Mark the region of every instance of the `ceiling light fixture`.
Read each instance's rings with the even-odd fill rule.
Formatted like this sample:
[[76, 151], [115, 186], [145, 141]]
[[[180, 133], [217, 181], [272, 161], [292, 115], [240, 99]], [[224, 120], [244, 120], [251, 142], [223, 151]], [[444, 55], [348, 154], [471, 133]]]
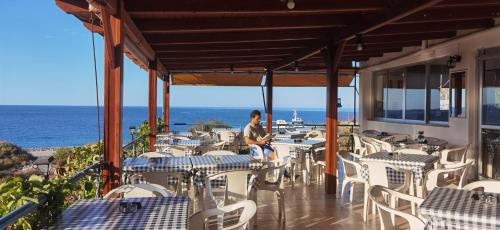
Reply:
[[300, 62], [296, 61], [294, 63], [294, 70], [295, 72], [299, 72], [299, 63]]
[[234, 74], [234, 64], [231, 64], [230, 67], [230, 73], [233, 74]]
[[449, 69], [454, 68], [456, 67], [456, 63], [460, 62], [461, 60], [461, 56], [459, 55], [452, 55], [454, 56], [450, 56], [447, 62], [447, 65]]
[[291, 10], [295, 8], [295, 1], [293, 0], [288, 0], [287, 3], [287, 8]]
[[365, 48], [364, 47], [362, 40], [362, 36], [361, 34], [357, 34], [356, 37], [356, 47], [357, 51], [361, 51]]

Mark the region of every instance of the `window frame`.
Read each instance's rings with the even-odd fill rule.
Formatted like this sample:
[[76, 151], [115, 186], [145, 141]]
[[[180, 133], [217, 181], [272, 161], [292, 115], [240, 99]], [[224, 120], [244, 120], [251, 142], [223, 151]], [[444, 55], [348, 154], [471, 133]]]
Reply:
[[[376, 106], [371, 107], [372, 120], [389, 122], [393, 123], [414, 124], [436, 126], [449, 126], [451, 115], [451, 95], [452, 91], [450, 87], [449, 94], [450, 102], [448, 106], [448, 110], [447, 121], [436, 121], [430, 120], [431, 95], [430, 80], [430, 69], [431, 65], [436, 65], [436, 59], [428, 61], [416, 63], [384, 69], [372, 72], [372, 84], [374, 88], [376, 79], [382, 75], [385, 78], [382, 90], [382, 101], [384, 104], [382, 107], [384, 111], [380, 114], [384, 114], [384, 117], [376, 117]], [[406, 119], [406, 101], [407, 79], [407, 67], [416, 66], [418, 65], [425, 65], [425, 74], [424, 78], [425, 84], [424, 91], [425, 89], [424, 108], [424, 120], [418, 120]], [[387, 87], [387, 79], [390, 71], [398, 71], [402, 71], [404, 77], [403, 82], [402, 119], [392, 118], [387, 118], [387, 106], [386, 99], [384, 96], [384, 91]], [[375, 106], [375, 93], [377, 89], [372, 90], [372, 97], [371, 104]], [[460, 71], [448, 71], [448, 79], [450, 79], [452, 73], [461, 72], [466, 72], [462, 70]], [[467, 105], [465, 105], [463, 113], [467, 110]], [[380, 74], [381, 72], [385, 72], [384, 74]], [[466, 86], [464, 86], [465, 90]]]

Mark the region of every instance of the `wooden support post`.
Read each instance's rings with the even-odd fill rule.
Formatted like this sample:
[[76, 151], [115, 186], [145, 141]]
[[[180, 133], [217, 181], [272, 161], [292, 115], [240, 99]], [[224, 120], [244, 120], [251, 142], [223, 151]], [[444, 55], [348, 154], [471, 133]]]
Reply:
[[163, 88], [163, 112], [165, 128], [164, 127], [164, 132], [167, 133], [169, 132], [169, 126], [170, 118], [169, 114], [170, 110], [170, 76], [168, 75], [164, 77]]
[[271, 71], [266, 71], [266, 87], [267, 91], [266, 116], [266, 125], [267, 133], [272, 134], [272, 116], [273, 110], [272, 112], [273, 106], [273, 72]]
[[150, 151], [154, 151], [156, 142], [157, 126], [157, 75], [156, 66], [157, 66], [155, 61], [149, 61], [149, 73], [148, 96], [148, 124], [151, 132], [148, 138], [149, 148]]
[[326, 132], [326, 152], [325, 157], [326, 161], [325, 180], [325, 190], [327, 194], [336, 194], [336, 189], [337, 177], [336, 173], [337, 169], [336, 154], [338, 150], [337, 139], [337, 115], [338, 81], [338, 68], [345, 44], [345, 40], [343, 40], [339, 43], [335, 44], [331, 41], [325, 50], [323, 50], [323, 54], [327, 70], [327, 78], [326, 82], [327, 94], [327, 103]]
[[124, 27], [121, 15], [124, 10], [123, 6], [120, 1], [116, 1], [115, 9], [119, 9], [112, 15], [106, 6], [101, 6], [102, 20], [104, 31], [105, 61], [104, 96], [104, 161], [111, 165], [103, 172], [106, 177], [103, 189], [104, 194], [120, 184], [121, 171], [122, 133], [122, 112], [123, 90], [123, 61], [124, 39]]

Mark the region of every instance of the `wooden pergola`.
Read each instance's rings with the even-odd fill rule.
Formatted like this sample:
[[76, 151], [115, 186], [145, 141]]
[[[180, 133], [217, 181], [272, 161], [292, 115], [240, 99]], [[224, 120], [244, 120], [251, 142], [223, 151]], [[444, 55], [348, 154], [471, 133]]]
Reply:
[[[181, 1], [155, 0], [56, 0], [56, 4], [64, 11], [77, 17], [87, 28], [91, 28], [104, 36], [105, 55], [105, 121], [104, 130], [105, 160], [114, 167], [105, 187], [106, 191], [120, 183], [123, 77], [123, 53], [149, 72], [149, 123], [155, 133], [156, 127], [156, 94], [157, 78], [163, 80], [164, 95], [165, 123], [169, 121], [169, 99], [170, 75], [174, 78], [173, 83], [189, 80], [187, 75], [197, 74], [200, 86], [219, 75], [214, 85], [226, 85], [227, 81], [244, 82], [248, 80], [234, 80], [235, 77], [244, 78], [251, 74], [232, 75], [218, 71], [260, 71], [264, 75], [267, 88], [267, 121], [272, 120], [272, 100], [273, 86], [279, 81], [277, 76], [283, 76], [297, 68], [301, 71], [318, 71], [314, 74], [323, 76], [323, 84], [311, 78], [292, 76], [284, 82], [300, 82], [292, 86], [325, 85], [327, 90], [326, 193], [335, 195], [336, 187], [337, 118], [337, 100], [340, 70], [350, 71], [351, 61], [365, 61], [373, 57], [380, 57], [385, 53], [402, 51], [404, 47], [421, 46], [423, 40], [448, 39], [457, 36], [458, 30], [481, 29], [494, 26], [494, 18], [500, 14], [500, 0], [374, 0], [333, 1], [319, 0], [260, 0], [248, 1], [226, 0], [213, 1], [207, 0]], [[295, 2], [295, 8], [287, 9], [288, 1]], [[152, 146], [155, 142], [154, 133], [149, 140]], [[97, 20], [90, 21], [92, 13]], [[267, 130], [271, 130], [269, 121]]]

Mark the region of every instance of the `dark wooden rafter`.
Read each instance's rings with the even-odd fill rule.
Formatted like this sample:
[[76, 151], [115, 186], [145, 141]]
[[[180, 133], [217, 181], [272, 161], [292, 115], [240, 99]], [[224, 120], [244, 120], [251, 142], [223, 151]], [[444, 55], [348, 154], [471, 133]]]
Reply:
[[209, 0], [192, 2], [193, 1], [177, 1], [174, 3], [170, 1], [140, 0], [127, 0], [127, 9], [134, 18], [157, 18], [194, 17], [215, 17], [254, 16], [298, 15], [308, 15], [329, 14], [353, 12], [361, 12], [380, 11], [384, 10], [384, 5], [378, 1], [365, 0], [351, 1], [330, 1], [314, 0], [302, 1], [297, 5], [293, 11], [286, 8], [286, 3], [279, 1], [258, 0], [247, 2], [243, 1], [225, 0], [215, 3]]
[[224, 42], [231, 43], [264, 42], [271, 41], [283, 41], [306, 40], [317, 39], [324, 35], [329, 29], [295, 29], [297, 30], [275, 31], [268, 31], [265, 33], [245, 32], [231, 33], [233, 32], [217, 33], [203, 33], [181, 34], [174, 36], [166, 34], [146, 34], [145, 37], [152, 45], [175, 44], [201, 44], [220, 43]]
[[383, 35], [404, 34], [425, 33], [434, 32], [453, 31], [469, 29], [478, 29], [490, 27], [494, 26], [494, 19], [473, 19], [471, 20], [462, 20], [450, 21], [427, 23], [422, 23], [402, 24], [392, 24], [373, 31], [367, 34], [367, 36]]
[[180, 57], [178, 58], [194, 58], [198, 57], [217, 56], [223, 57], [224, 56], [228, 57], [231, 56], [269, 56], [284, 55], [288, 55], [293, 54], [293, 49], [292, 51], [286, 50], [254, 50], [250, 51], [242, 52], [238, 50], [235, 51], [231, 50], [222, 50], [220, 51], [211, 51], [189, 52], [179, 52], [163, 53], [159, 53], [159, 59]]
[[120, 184], [121, 173], [122, 131], [122, 113], [123, 91], [123, 62], [124, 40], [124, 27], [122, 18], [123, 6], [117, 2], [115, 6], [119, 11], [112, 15], [105, 6], [97, 6], [101, 8], [102, 20], [104, 31], [105, 72], [104, 83], [104, 159], [110, 166], [103, 172], [107, 178], [104, 184], [104, 194]]
[[360, 19], [354, 15], [334, 15], [296, 16], [284, 15], [286, 16], [257, 17], [238, 17], [229, 19], [225, 17], [209, 18], [188, 18], [170, 19], [166, 20], [162, 19], [136, 19], [135, 22], [144, 34], [157, 33], [166, 34], [202, 33], [256, 31], [283, 30], [298, 29], [329, 28], [342, 27], [347, 26], [350, 21]]
[[257, 42], [248, 42], [232, 43], [224, 42], [203, 44], [198, 44], [194, 43], [190, 44], [177, 44], [153, 45], [153, 47], [158, 53], [169, 52], [186, 52], [190, 51], [192, 52], [215, 51], [231, 51], [233, 50], [243, 52], [255, 50], [276, 50], [281, 49], [285, 50], [290, 49], [302, 49], [317, 43], [320, 39], [311, 39], [307, 40], [270, 41]]
[[291, 55], [289, 54], [269, 54], [265, 55], [250, 55], [226, 56], [222, 55], [212, 56], [204, 56], [206, 55], [186, 57], [181, 55], [176, 56], [164, 57], [159, 60], [167, 62], [172, 61], [181, 61], [191, 63], [191, 62], [202, 61], [221, 61], [246, 60], [250, 61], [253, 60], [260, 60], [268, 58], [277, 58]]
[[[360, 20], [355, 22], [355, 24], [335, 33], [335, 37], [336, 41], [350, 40], [357, 34], [365, 34], [386, 26], [393, 22], [397, 21], [410, 15], [430, 7], [444, 0], [428, 0], [426, 1], [419, 1], [418, 3], [411, 1], [403, 2], [396, 7], [392, 7], [386, 14], [380, 16], [380, 19], [373, 19], [369, 21]], [[317, 53], [323, 48], [325, 44], [322, 44], [306, 50], [297, 53], [297, 54], [290, 58], [285, 59], [271, 65], [272, 70], [277, 70], [289, 65], [295, 61], [304, 59], [304, 57], [308, 57]]]
[[488, 7], [484, 7], [483, 5], [463, 7], [434, 8], [430, 8], [414, 14], [408, 16], [399, 21], [392, 23], [394, 24], [419, 23], [429, 22], [448, 21], [458, 21], [480, 19], [487, 19], [496, 17], [500, 17], [500, 4]]

